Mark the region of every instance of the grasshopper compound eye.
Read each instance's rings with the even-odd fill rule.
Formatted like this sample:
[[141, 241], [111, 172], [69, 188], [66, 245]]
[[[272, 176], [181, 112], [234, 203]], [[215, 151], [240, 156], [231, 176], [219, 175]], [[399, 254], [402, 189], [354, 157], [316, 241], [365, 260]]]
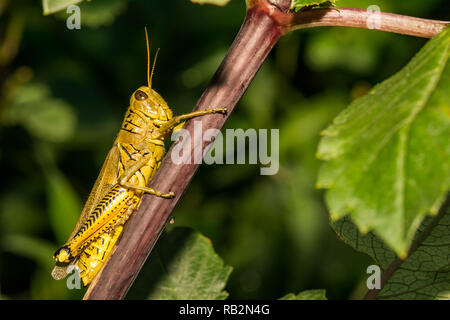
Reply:
[[148, 99], [148, 95], [144, 92], [140, 90], [137, 90], [134, 95], [136, 100], [141, 101]]

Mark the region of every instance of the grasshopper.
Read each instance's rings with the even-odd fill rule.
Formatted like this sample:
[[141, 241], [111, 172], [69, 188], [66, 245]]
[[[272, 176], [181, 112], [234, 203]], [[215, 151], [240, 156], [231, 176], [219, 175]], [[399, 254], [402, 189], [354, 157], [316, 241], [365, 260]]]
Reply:
[[174, 117], [171, 110], [165, 101], [152, 87], [152, 79], [159, 50], [155, 54], [152, 70], [150, 74], [150, 53], [147, 29], [145, 29], [147, 48], [147, 86], [142, 86], [133, 93], [130, 100], [130, 104], [119, 132], [107, 156], [97, 179], [75, 227], [67, 242], [55, 252], [54, 257], [56, 264], [52, 272], [52, 277], [58, 280], [64, 278], [67, 274], [70, 266], [77, 268], [85, 286], [89, 284], [100, 270], [107, 259], [119, 238], [125, 223], [133, 212], [140, 204], [142, 197], [145, 193], [168, 199], [174, 197], [173, 191], [166, 193], [147, 187], [160, 165], [165, 152], [164, 141], [170, 134], [186, 120], [209, 114], [217, 113], [226, 114], [226, 108], [222, 108], [202, 110]]

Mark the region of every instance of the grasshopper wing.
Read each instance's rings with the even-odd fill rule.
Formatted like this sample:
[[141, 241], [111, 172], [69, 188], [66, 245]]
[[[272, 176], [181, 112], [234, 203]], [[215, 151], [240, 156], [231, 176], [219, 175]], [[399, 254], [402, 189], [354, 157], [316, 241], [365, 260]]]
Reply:
[[119, 153], [117, 143], [114, 143], [113, 147], [109, 152], [106, 158], [99, 175], [87, 200], [80, 216], [70, 236], [68, 241], [70, 241], [76, 233], [80, 227], [85, 221], [87, 217], [92, 211], [98, 203], [111, 189], [118, 181], [119, 169]]
[[[117, 143], [114, 143], [106, 158], [99, 175], [97, 179], [79, 218], [68, 240], [70, 241], [100, 200], [105, 196], [118, 181], [119, 169], [119, 153]], [[70, 264], [64, 264], [62, 265], [57, 263], [52, 272], [52, 277], [58, 280], [64, 278], [67, 274], [67, 270]]]

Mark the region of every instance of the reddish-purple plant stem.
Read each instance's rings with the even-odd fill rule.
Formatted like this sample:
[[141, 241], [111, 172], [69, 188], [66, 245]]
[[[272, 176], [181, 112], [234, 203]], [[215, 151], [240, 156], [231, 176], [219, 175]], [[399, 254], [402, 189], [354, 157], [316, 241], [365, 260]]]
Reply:
[[[168, 221], [175, 206], [198, 168], [198, 164], [176, 164], [171, 161], [172, 147], [151, 183], [152, 187], [158, 190], [175, 192], [176, 197], [171, 200], [145, 195], [140, 207], [132, 216], [128, 222], [119, 246], [105, 265], [101, 274], [93, 282], [85, 295], [85, 299], [121, 299], [125, 296]], [[227, 116], [219, 115], [210, 115], [199, 118], [194, 121], [201, 121], [203, 130], [221, 128], [264, 61], [269, 52], [283, 33], [273, 19], [257, 8], [253, 8], [248, 11], [244, 22], [235, 40], [208, 87], [198, 102], [198, 109], [206, 108], [225, 107], [229, 110]], [[194, 138], [193, 122], [189, 121], [185, 127]], [[209, 143], [203, 142], [203, 149]]]
[[346, 8], [329, 8], [327, 9], [319, 9], [303, 11], [291, 15], [286, 14], [283, 20], [283, 24], [287, 31], [291, 31], [296, 29], [300, 29], [324, 26], [338, 26], [378, 30], [383, 31], [407, 35], [428, 38], [432, 38], [450, 24], [450, 21], [443, 21], [424, 19], [401, 15], [360, 9]]

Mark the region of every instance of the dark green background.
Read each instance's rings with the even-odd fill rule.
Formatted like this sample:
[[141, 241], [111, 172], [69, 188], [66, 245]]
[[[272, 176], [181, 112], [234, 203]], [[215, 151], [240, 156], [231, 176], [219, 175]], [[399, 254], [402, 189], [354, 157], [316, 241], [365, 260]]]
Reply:
[[[225, 8], [192, 4], [188, 1], [94, 0], [81, 6], [82, 30], [67, 30], [65, 20], [68, 15], [64, 12], [44, 18], [39, 1], [0, 1], [7, 4], [0, 17], [0, 298], [62, 299], [79, 298], [83, 292], [66, 290], [64, 281], [57, 282], [50, 277], [53, 251], [65, 241], [94, 182], [104, 158], [116, 135], [131, 94], [136, 88], [146, 83], [146, 59], [144, 26], [149, 27], [152, 50], [161, 47], [153, 87], [164, 97], [176, 114], [190, 112], [228, 49], [244, 18], [245, 10], [244, 0], [233, 0]], [[315, 156], [320, 131], [351, 101], [402, 68], [427, 40], [379, 32], [335, 27], [297, 31], [280, 39], [227, 124], [226, 128], [280, 128], [280, 170], [276, 176], [260, 176], [258, 165], [202, 165], [175, 212], [175, 226], [190, 226], [210, 238], [218, 254], [234, 268], [227, 286], [231, 299], [279, 298], [287, 293], [313, 289], [326, 289], [329, 299], [361, 298], [365, 291], [366, 268], [372, 260], [342, 243], [330, 228], [322, 191], [315, 190], [315, 180], [320, 163]], [[385, 11], [436, 19], [450, 19], [446, 0], [414, 0], [384, 1], [342, 0], [338, 5], [365, 8], [375, 3]]]

